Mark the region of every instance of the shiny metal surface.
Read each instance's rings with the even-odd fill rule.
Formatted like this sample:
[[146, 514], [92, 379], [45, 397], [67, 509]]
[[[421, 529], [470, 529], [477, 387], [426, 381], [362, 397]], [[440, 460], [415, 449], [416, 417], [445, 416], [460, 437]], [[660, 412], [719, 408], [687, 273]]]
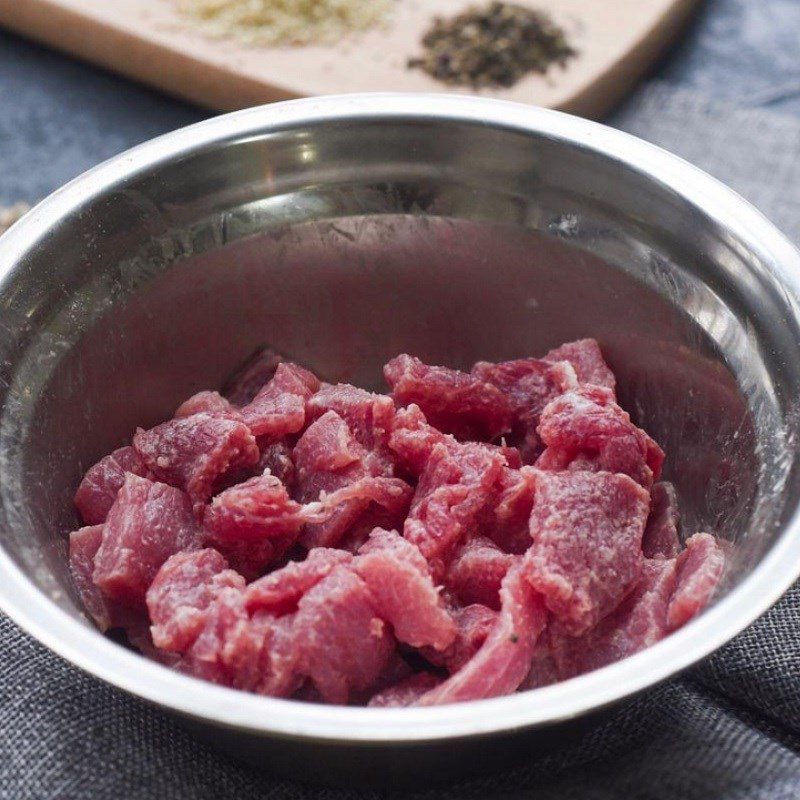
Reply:
[[[764, 218], [728, 189], [673, 156], [611, 129], [567, 116], [511, 104], [450, 96], [371, 95], [303, 100], [219, 117], [150, 142], [101, 165], [54, 194], [0, 239], [0, 606], [25, 628], [70, 661], [113, 684], [179, 714], [248, 758], [291, 770], [297, 758], [339, 774], [420, 756], [456, 765], [464, 746], [488, 749], [485, 736], [547, 730], [595, 712], [678, 672], [726, 642], [771, 605], [800, 573], [799, 483], [796, 463], [800, 385], [800, 255]], [[381, 363], [400, 350], [454, 366], [541, 352], [558, 342], [586, 335], [598, 337], [619, 377], [623, 402], [668, 452], [667, 472], [682, 493], [687, 531], [711, 528], [735, 543], [722, 597], [696, 621], [646, 652], [575, 680], [507, 698], [435, 708], [394, 710], [333, 707], [261, 698], [198, 682], [146, 661], [96, 632], [79, 611], [65, 567], [65, 534], [76, 522], [69, 500], [83, 470], [142, 425], [164, 418], [187, 394], [216, 385], [256, 347], [267, 342], [330, 378], [379, 386]]]

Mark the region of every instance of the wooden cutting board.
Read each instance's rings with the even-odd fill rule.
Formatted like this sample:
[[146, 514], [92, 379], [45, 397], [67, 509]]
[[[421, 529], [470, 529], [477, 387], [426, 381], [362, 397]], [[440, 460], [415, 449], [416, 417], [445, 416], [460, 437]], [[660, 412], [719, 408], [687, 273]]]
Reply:
[[[335, 46], [273, 48], [244, 46], [231, 40], [211, 39], [175, 12], [173, 0], [0, 0], [0, 24], [23, 34], [196, 103], [219, 110], [231, 110], [271, 101], [315, 94], [372, 91], [469, 91], [449, 89], [420, 71], [406, 69], [406, 58], [419, 52], [419, 40], [434, 14], [452, 15], [469, 5], [471, 0], [398, 0], [387, 27], [351, 36]], [[556, 108], [597, 118], [619, 101], [680, 30], [698, 0], [531, 0], [531, 6], [547, 9], [568, 32], [579, 54], [564, 70], [555, 68], [545, 77], [532, 74], [508, 90], [482, 91], [483, 95]]]

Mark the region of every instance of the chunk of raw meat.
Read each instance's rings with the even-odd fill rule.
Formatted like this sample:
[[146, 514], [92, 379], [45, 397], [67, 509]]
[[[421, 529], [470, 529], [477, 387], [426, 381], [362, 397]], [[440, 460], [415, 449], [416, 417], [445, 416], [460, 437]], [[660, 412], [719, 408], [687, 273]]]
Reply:
[[201, 391], [182, 403], [175, 412], [174, 417], [179, 418], [189, 417], [198, 413], [205, 413], [210, 415], [235, 419], [240, 419], [240, 415], [227, 399], [215, 391]]
[[382, 619], [390, 623], [398, 640], [414, 647], [430, 646], [441, 651], [446, 649], [456, 637], [456, 624], [446, 609], [430, 575], [424, 558], [417, 548], [394, 531], [375, 529], [353, 564], [353, 568], [369, 588], [374, 608]]
[[308, 411], [309, 419], [316, 419], [331, 410], [345, 421], [357, 442], [368, 451], [385, 452], [395, 413], [394, 403], [390, 397], [372, 393], [348, 384], [324, 384], [308, 402]]
[[478, 652], [492, 631], [498, 619], [498, 612], [479, 604], [475, 604], [455, 608], [452, 613], [456, 623], [457, 631], [455, 640], [445, 651], [441, 652], [429, 647], [424, 648], [420, 651], [421, 655], [433, 665], [446, 668], [450, 674], [454, 674], [470, 661], [474, 655]]
[[593, 627], [601, 618], [614, 609], [639, 578], [642, 566], [641, 542], [649, 507], [649, 494], [629, 477], [620, 474], [583, 472], [553, 473], [540, 472], [536, 476], [535, 501], [530, 520], [530, 529], [533, 542], [524, 559], [525, 575], [533, 587], [544, 597], [547, 607], [571, 635], [579, 635]]
[[281, 615], [294, 611], [303, 595], [325, 578], [337, 566], [349, 563], [352, 559], [352, 554], [336, 549], [316, 548], [311, 550], [304, 561], [291, 562], [282, 568], [263, 577], [249, 585], [245, 594], [245, 601], [249, 611], [261, 610], [277, 615]]
[[499, 492], [495, 501], [488, 509], [481, 526], [486, 536], [506, 552], [514, 554], [523, 554], [531, 544], [529, 520], [533, 505], [536, 470], [530, 467], [523, 467], [519, 469], [504, 469], [500, 482]]
[[100, 630], [104, 632], [110, 628], [128, 625], [136, 615], [126, 611], [125, 607], [105, 597], [93, 581], [94, 560], [102, 541], [103, 525], [95, 525], [82, 528], [71, 533], [69, 539], [69, 548], [70, 570], [79, 596], [86, 610], [96, 623]]
[[422, 472], [435, 446], [439, 444], [455, 443], [454, 439], [446, 435], [428, 423], [425, 416], [417, 405], [413, 404], [396, 412], [389, 441], [389, 446], [398, 462], [407, 473], [418, 477]]
[[508, 400], [498, 388], [481, 380], [473, 375], [444, 367], [426, 365], [417, 358], [407, 355], [400, 355], [384, 366], [384, 375], [391, 388], [394, 399], [399, 405], [417, 404], [430, 423], [441, 431], [465, 439], [491, 440], [511, 429], [512, 414]]
[[292, 459], [292, 448], [283, 440], [263, 446], [256, 471], [262, 474], [268, 471], [272, 475], [279, 479], [289, 490], [293, 489], [296, 483], [296, 473], [294, 463]]
[[178, 553], [172, 556], [162, 565], [146, 593], [147, 607], [152, 624], [151, 631], [153, 643], [156, 647], [175, 652], [183, 653], [190, 647], [200, 633], [205, 623], [205, 612], [224, 588], [243, 590], [245, 586], [244, 578], [228, 567], [228, 563], [220, 553], [211, 548], [197, 551]]
[[573, 366], [579, 382], [583, 384], [591, 384], [604, 387], [614, 391], [616, 387], [616, 380], [613, 373], [606, 363], [596, 340], [589, 338], [564, 344], [548, 352], [544, 359], [552, 362], [567, 361]]
[[425, 672], [420, 672], [402, 680], [396, 684], [380, 691], [371, 698], [367, 705], [371, 707], [385, 708], [390, 707], [407, 707], [415, 705], [424, 694], [430, 691], [442, 683], [442, 678], [431, 673]]
[[498, 610], [500, 606], [499, 593], [502, 581], [515, 559], [513, 555], [504, 552], [490, 540], [480, 537], [476, 537], [469, 540], [458, 549], [448, 567], [444, 582], [448, 590], [464, 605], [476, 603]]
[[301, 673], [309, 677], [327, 702], [346, 704], [352, 692], [365, 691], [374, 684], [386, 666], [395, 647], [395, 642], [386, 624], [377, 615], [373, 606], [370, 592], [363, 580], [345, 566], [339, 566], [301, 598], [294, 623], [299, 655], [298, 665]]
[[319, 382], [312, 373], [294, 364], [285, 362], [279, 364], [273, 377], [258, 393], [249, 404], [240, 409], [242, 418], [254, 436], [277, 440], [287, 435], [297, 433], [304, 427], [306, 416], [306, 402], [319, 387]]
[[235, 407], [240, 407], [250, 403], [260, 390], [274, 375], [279, 364], [284, 361], [283, 357], [271, 349], [265, 348], [253, 354], [236, 372], [228, 381], [223, 389], [223, 394]]
[[671, 559], [653, 559], [645, 561], [640, 580], [635, 588], [614, 611], [602, 620], [596, 627], [579, 637], [572, 637], [555, 627], [551, 630], [551, 651], [560, 679], [567, 679], [607, 665], [634, 654], [660, 641], [667, 633], [667, 606], [675, 584], [675, 561]]
[[200, 548], [202, 532], [193, 515], [189, 498], [179, 489], [128, 473], [104, 526], [102, 542], [95, 558], [93, 581], [107, 596], [137, 606], [143, 605], [146, 591], [159, 569], [169, 557], [177, 552]]
[[677, 573], [675, 590], [670, 600], [667, 615], [667, 624], [670, 630], [674, 630], [689, 621], [708, 605], [723, 574], [725, 563], [724, 553], [713, 536], [706, 533], [697, 533], [687, 540], [685, 550], [677, 557]]
[[247, 427], [241, 422], [232, 419], [215, 417], [203, 412], [184, 418], [171, 420], [148, 430], [139, 429], [133, 438], [133, 445], [157, 480], [184, 490], [199, 507], [213, 494], [215, 483], [230, 470], [252, 467], [258, 462], [259, 454], [255, 439]]
[[627, 474], [647, 489], [659, 478], [664, 458], [663, 451], [645, 432], [633, 425], [628, 414], [615, 403], [612, 390], [594, 386], [584, 386], [577, 390], [564, 393], [546, 406], [541, 416], [538, 433], [546, 448], [536, 465], [540, 469], [559, 471], [567, 469], [608, 471]]
[[307, 524], [300, 539], [306, 547], [337, 545], [352, 528], [365, 522], [365, 518], [374, 526], [383, 523], [392, 528], [400, 525], [408, 508], [412, 491], [404, 481], [386, 474], [387, 464], [367, 458], [370, 451], [357, 442], [345, 421], [334, 412], [330, 410], [309, 426], [294, 448], [293, 457], [297, 471], [297, 498], [304, 503], [320, 501], [325, 509], [326, 518], [323, 522]]
[[520, 565], [515, 565], [505, 577], [501, 590], [501, 611], [490, 634], [475, 656], [440, 686], [428, 692], [420, 698], [419, 705], [433, 705], [494, 697], [512, 693], [518, 688], [529, 671], [536, 642], [547, 622], [547, 615], [541, 599], [524, 577]]
[[88, 525], [95, 525], [104, 522], [124, 482], [126, 471], [142, 477], [149, 477], [147, 466], [133, 447], [127, 446], [118, 449], [101, 460], [87, 471], [75, 495], [74, 502], [84, 522]]
[[481, 380], [497, 387], [508, 400], [513, 416], [513, 422], [510, 442], [519, 447], [525, 463], [532, 463], [542, 450], [536, 430], [542, 410], [549, 402], [565, 392], [579, 386], [573, 367], [566, 361], [553, 363], [548, 361], [530, 358], [498, 363], [479, 362], [474, 365], [471, 373]]
[[678, 530], [680, 518], [676, 493], [672, 484], [667, 482], [660, 482], [653, 485], [651, 492], [651, 503], [649, 516], [643, 537], [642, 547], [645, 558], [654, 558], [658, 557], [671, 558], [677, 556], [681, 548]]
[[430, 565], [435, 580], [440, 580], [445, 572], [445, 566], [455, 548], [468, 532], [475, 528], [479, 517], [494, 498], [505, 466], [505, 459], [497, 452], [475, 443], [466, 443], [454, 447], [443, 444], [435, 446], [420, 477], [404, 527], [404, 536], [418, 547]]

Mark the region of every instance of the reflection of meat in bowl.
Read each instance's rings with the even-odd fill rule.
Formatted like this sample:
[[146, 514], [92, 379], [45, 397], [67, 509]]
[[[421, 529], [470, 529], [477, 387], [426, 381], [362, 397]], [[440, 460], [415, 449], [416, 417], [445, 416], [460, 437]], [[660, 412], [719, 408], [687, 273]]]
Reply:
[[[2, 239], [3, 414], [0, 426], [3, 555], [0, 599], [8, 613], [54, 649], [101, 678], [190, 718], [198, 729], [257, 763], [315, 762], [331, 777], [430, 763], [454, 772], [489, 733], [505, 737], [504, 752], [533, 745], [569, 723], [669, 676], [726, 642], [771, 603], [796, 576], [800, 537], [791, 522], [798, 497], [793, 452], [800, 376], [792, 348], [797, 340], [797, 253], [760, 216], [728, 191], [680, 161], [619, 133], [575, 119], [511, 105], [453, 98], [375, 97], [307, 101], [229, 115], [158, 140], [91, 172], [44, 203]], [[553, 686], [486, 701], [410, 709], [364, 709], [271, 699], [194, 681], [149, 662], [103, 637], [84, 619], [67, 570], [65, 531], [77, 526], [70, 499], [83, 471], [130, 437], [138, 425], [149, 427], [169, 417], [181, 401], [200, 389], [220, 387], [229, 371], [265, 342], [328, 379], [379, 389], [383, 362], [406, 350], [432, 363], [467, 369], [477, 360], [498, 361], [545, 352], [560, 342], [595, 336], [617, 376], [620, 402], [669, 454], [664, 471], [681, 496], [686, 533], [709, 529], [736, 544], [717, 601], [700, 617], [657, 645], [626, 660]]]

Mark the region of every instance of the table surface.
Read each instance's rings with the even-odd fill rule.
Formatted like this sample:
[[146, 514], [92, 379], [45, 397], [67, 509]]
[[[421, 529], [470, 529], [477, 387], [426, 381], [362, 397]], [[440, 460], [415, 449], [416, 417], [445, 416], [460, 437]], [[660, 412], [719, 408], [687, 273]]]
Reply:
[[[182, 103], [121, 78], [70, 59], [12, 35], [0, 32], [0, 204], [22, 199], [33, 202], [96, 163], [146, 139], [206, 117], [210, 113]], [[708, 0], [681, 42], [656, 67], [654, 77], [741, 105], [763, 107], [800, 116], [800, 48], [796, 47], [800, 23], [800, 2], [796, 0]]]

